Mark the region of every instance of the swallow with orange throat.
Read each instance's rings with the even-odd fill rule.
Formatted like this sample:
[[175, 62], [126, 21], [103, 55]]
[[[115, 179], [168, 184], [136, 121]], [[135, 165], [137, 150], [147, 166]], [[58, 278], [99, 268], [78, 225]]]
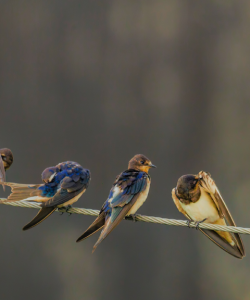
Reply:
[[236, 226], [232, 216], [223, 199], [214, 181], [209, 173], [201, 171], [198, 175], [190, 175], [192, 174], [185, 175], [179, 178], [177, 185], [172, 191], [172, 198], [179, 211], [185, 215], [189, 219], [188, 223], [192, 222], [196, 222], [196, 228], [200, 230], [204, 234], [213, 242], [222, 249], [236, 258], [242, 259], [245, 255], [244, 245], [239, 234], [226, 232], [203, 229], [199, 228], [199, 224], [202, 222], [218, 225], [223, 225]]
[[156, 166], [145, 156], [141, 154], [137, 154], [129, 162], [127, 170], [118, 175], [110, 191], [108, 198], [104, 203], [97, 218], [90, 226], [77, 240], [77, 243], [87, 238], [101, 229], [103, 230], [93, 248], [93, 252], [97, 247], [111, 232], [125, 217], [135, 220], [135, 214], [145, 201], [147, 198], [149, 192], [151, 179], [148, 173], [149, 169]]

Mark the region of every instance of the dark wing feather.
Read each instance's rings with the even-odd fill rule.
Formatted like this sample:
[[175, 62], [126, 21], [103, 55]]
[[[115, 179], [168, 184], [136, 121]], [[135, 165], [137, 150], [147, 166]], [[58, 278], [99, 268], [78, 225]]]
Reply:
[[33, 220], [23, 227], [24, 232], [25, 231], [37, 225], [43, 221], [48, 217], [54, 212], [56, 208], [54, 207], [43, 207], [34, 218]]
[[[69, 177], [67, 176], [62, 180], [60, 185], [61, 189], [65, 189], [69, 192], [73, 192], [76, 191], [81, 190], [85, 187], [86, 189], [87, 187], [86, 183], [81, 180], [76, 181], [75, 182], [74, 177]], [[80, 180], [80, 177], [79, 178]]]
[[73, 178], [66, 176], [66, 177], [62, 179], [64, 180], [62, 180], [60, 185], [62, 189], [66, 189], [73, 188], [76, 184], [76, 183], [73, 179]]
[[[209, 193], [214, 202], [217, 207], [220, 214], [224, 218], [228, 225], [232, 226], [236, 226], [232, 216], [223, 199], [213, 179], [205, 172], [201, 172], [199, 173], [200, 183], [201, 187], [207, 192]], [[235, 233], [230, 233], [231, 236], [236, 243], [241, 256], [241, 258], [245, 256], [245, 251], [243, 243], [239, 234]], [[206, 235], [211, 239], [212, 239], [214, 235], [208, 234], [209, 230], [202, 232]], [[233, 247], [228, 244], [228, 247]], [[228, 252], [224, 247], [223, 248], [224, 250]], [[239, 253], [238, 252], [238, 256], [235, 257], [239, 257]], [[216, 240], [214, 242], [217, 244]], [[231, 254], [235, 256], [234, 254], [230, 253]]]
[[109, 199], [110, 205], [111, 208], [118, 207], [122, 207], [130, 202], [136, 194], [137, 194], [144, 191], [147, 185], [147, 179], [148, 177], [146, 173], [142, 172], [137, 172], [133, 171], [131, 172], [127, 171], [123, 173], [122, 173], [115, 183], [115, 186], [113, 186], [113, 191], [115, 187], [116, 188], [120, 188], [120, 193], [113, 198], [113, 200]]
[[139, 196], [139, 194], [138, 194], [136, 195], [135, 195], [130, 203], [123, 207], [121, 207], [113, 209], [112, 210], [111, 216], [108, 218], [107, 219], [105, 223], [104, 228], [99, 238], [93, 248], [93, 253], [97, 247], [113, 230], [124, 218], [132, 207], [136, 201]]
[[57, 206], [63, 204], [67, 202], [75, 197], [84, 190], [84, 187], [85, 185], [79, 182], [75, 182], [72, 178], [68, 177], [66, 177], [62, 180], [61, 185], [61, 187], [53, 197], [45, 203], [42, 204], [43, 207], [50, 207]]
[[102, 229], [105, 223], [105, 214], [106, 213], [102, 212], [89, 227], [77, 240], [76, 242], [79, 242], [89, 237], [101, 229]]
[[244, 256], [239, 250], [237, 246], [232, 246], [215, 231], [203, 229], [198, 229], [205, 235], [213, 242], [222, 249], [233, 256], [237, 258], [242, 259]]

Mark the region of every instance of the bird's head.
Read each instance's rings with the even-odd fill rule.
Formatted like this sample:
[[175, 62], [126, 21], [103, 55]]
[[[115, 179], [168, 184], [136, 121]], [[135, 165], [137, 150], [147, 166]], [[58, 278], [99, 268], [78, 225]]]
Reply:
[[9, 169], [13, 162], [13, 155], [10, 149], [6, 148], [2, 148], [4, 149], [0, 149], [0, 153], [3, 164], [5, 170]]
[[49, 167], [44, 170], [41, 175], [42, 179], [43, 182], [47, 183], [51, 182], [54, 178], [58, 171], [58, 168], [53, 166], [54, 167]]
[[148, 173], [149, 169], [153, 167], [154, 168], [156, 168], [156, 166], [152, 164], [152, 163], [146, 156], [141, 154], [138, 154], [134, 156], [129, 162], [128, 168], [130, 169], [134, 169], [140, 171], [142, 171]]
[[199, 178], [197, 175], [187, 174], [189, 175], [184, 175], [179, 178], [177, 183], [176, 192], [178, 196], [179, 197], [186, 200], [191, 200], [191, 198], [195, 195], [196, 195], [199, 190]]

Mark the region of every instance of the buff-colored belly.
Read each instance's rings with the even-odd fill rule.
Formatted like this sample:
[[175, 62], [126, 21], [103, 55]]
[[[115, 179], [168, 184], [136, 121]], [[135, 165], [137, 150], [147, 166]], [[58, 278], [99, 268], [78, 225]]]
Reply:
[[136, 213], [137, 211], [143, 204], [146, 200], [147, 199], [150, 187], [150, 181], [151, 180], [147, 179], [147, 185], [146, 189], [142, 192], [140, 196], [130, 210], [127, 214], [126, 216], [132, 215]]
[[204, 222], [210, 223], [214, 222], [220, 218], [215, 204], [209, 194], [202, 190], [201, 191], [201, 195], [198, 201], [194, 203], [192, 203], [185, 205], [184, 203], [180, 202], [180, 204], [187, 214], [195, 221], [200, 221], [206, 219], [206, 221]]
[[68, 207], [66, 206], [71, 205], [77, 201], [78, 201], [78, 200], [86, 190], [85, 188], [83, 191], [73, 198], [66, 202], [60, 205], [58, 205], [59, 209], [61, 207]]
[[[51, 198], [38, 196], [32, 196], [34, 197], [30, 197], [23, 200], [30, 201], [31, 201], [43, 203], [48, 202], [46, 201], [51, 200]], [[71, 205], [77, 201], [86, 190], [85, 188], [81, 193], [76, 196], [68, 201], [60, 205], [58, 205], [58, 207], [62, 207], [66, 206]]]

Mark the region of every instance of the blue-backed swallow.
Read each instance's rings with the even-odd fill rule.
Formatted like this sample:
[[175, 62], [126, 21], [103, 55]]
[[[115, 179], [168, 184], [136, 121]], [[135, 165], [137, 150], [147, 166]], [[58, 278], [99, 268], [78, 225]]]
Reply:
[[[1, 150], [0, 148], [0, 181], [5, 182], [6, 180], [6, 173], [5, 173], [7, 169], [9, 169], [13, 162], [13, 155], [10, 149], [6, 148], [2, 148]], [[3, 188], [5, 191], [5, 187], [3, 184]]]
[[11, 187], [12, 192], [7, 199], [7, 202], [24, 200], [35, 202], [41, 202], [41, 209], [32, 221], [25, 226], [24, 226], [23, 230], [27, 230], [39, 224], [54, 212], [58, 208], [64, 208], [68, 209], [73, 203], [77, 201], [86, 190], [90, 181], [90, 172], [88, 169], [84, 169], [80, 164], [70, 161], [66, 161], [52, 167], [46, 168], [41, 175], [44, 184], [26, 184], [6, 183], [4, 184]]
[[243, 244], [239, 234], [219, 231], [208, 230], [199, 228], [199, 223], [204, 222], [219, 225], [225, 225], [236, 226], [236, 225], [214, 181], [209, 173], [201, 171], [198, 175], [192, 175], [190, 174], [180, 177], [177, 183], [177, 187], [172, 190], [172, 198], [179, 211], [185, 215], [189, 219], [188, 223], [192, 222], [196, 222], [197, 228], [219, 247], [233, 256], [240, 259], [245, 256], [245, 252]]
[[128, 170], [125, 171], [118, 175], [112, 187], [108, 198], [103, 205], [97, 218], [90, 226], [77, 240], [78, 242], [90, 236], [103, 228], [99, 238], [93, 248], [93, 252], [97, 247], [122, 220], [123, 218], [131, 216], [135, 220], [135, 213], [140, 208], [147, 198], [150, 186], [150, 177], [148, 172], [151, 167], [155, 167], [146, 156], [139, 154], [136, 155], [129, 161]]

